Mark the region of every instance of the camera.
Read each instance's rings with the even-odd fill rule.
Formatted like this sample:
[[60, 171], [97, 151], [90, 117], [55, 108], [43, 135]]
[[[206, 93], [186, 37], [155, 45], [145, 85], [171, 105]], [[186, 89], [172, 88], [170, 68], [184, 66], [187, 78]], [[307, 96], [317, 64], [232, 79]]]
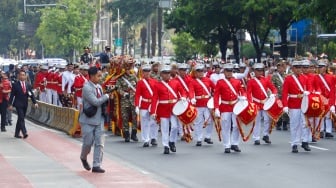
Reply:
[[114, 86], [106, 86], [105, 91], [105, 93], [109, 94], [113, 92], [115, 89], [116, 91], [116, 87]]

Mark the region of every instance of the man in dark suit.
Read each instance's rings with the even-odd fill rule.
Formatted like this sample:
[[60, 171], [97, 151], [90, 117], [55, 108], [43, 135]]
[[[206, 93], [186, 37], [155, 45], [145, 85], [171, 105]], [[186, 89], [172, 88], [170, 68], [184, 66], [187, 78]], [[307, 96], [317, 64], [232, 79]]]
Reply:
[[32, 86], [26, 81], [27, 77], [26, 73], [24, 70], [20, 70], [18, 77], [18, 81], [16, 82], [12, 85], [12, 89], [9, 101], [9, 107], [11, 111], [14, 105], [16, 108], [17, 113], [18, 117], [16, 125], [15, 133], [14, 137], [17, 138], [22, 138], [22, 136], [20, 136], [20, 131], [21, 131], [23, 135], [23, 139], [28, 137], [27, 131], [25, 125], [25, 117], [28, 105], [28, 97], [30, 97], [36, 109], [38, 105], [35, 99], [34, 95], [32, 91]]

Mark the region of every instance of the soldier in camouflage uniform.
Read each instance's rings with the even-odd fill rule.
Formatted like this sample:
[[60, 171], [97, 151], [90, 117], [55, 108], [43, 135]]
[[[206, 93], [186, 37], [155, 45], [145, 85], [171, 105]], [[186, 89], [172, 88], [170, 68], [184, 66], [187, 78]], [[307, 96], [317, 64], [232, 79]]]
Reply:
[[[282, 62], [277, 63], [277, 67], [276, 71], [273, 73], [272, 77], [272, 81], [275, 86], [276, 86], [278, 92], [278, 96], [280, 100], [282, 97], [282, 93], [283, 83], [286, 76], [285, 74], [286, 66], [287, 65]], [[287, 126], [289, 122], [289, 117], [285, 112], [278, 121], [276, 127], [277, 130], [281, 130], [281, 129], [285, 130], [289, 130]]]
[[150, 77], [159, 81], [161, 80], [159, 70], [159, 64], [160, 63], [156, 62], [152, 64], [152, 69], [150, 75]]
[[[123, 63], [125, 70], [125, 71], [124, 75], [117, 79], [116, 86], [117, 90], [121, 97], [120, 102], [122, 118], [123, 130], [125, 141], [126, 142], [130, 142], [130, 138], [134, 141], [138, 141], [137, 135], [137, 124], [135, 108], [134, 103], [135, 90], [137, 81], [136, 75], [131, 73], [132, 63], [131, 61], [127, 61]], [[130, 137], [129, 122], [130, 118], [132, 123], [132, 128], [131, 135]]]

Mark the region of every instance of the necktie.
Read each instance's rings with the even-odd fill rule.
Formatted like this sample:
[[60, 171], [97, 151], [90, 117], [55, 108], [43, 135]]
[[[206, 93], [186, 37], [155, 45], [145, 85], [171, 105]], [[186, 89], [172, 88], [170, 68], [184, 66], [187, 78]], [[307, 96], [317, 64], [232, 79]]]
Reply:
[[98, 88], [96, 88], [97, 96], [97, 98], [101, 98], [99, 97], [101, 96]]
[[26, 93], [26, 89], [25, 84], [23, 81], [21, 82], [22, 86], [23, 93]]

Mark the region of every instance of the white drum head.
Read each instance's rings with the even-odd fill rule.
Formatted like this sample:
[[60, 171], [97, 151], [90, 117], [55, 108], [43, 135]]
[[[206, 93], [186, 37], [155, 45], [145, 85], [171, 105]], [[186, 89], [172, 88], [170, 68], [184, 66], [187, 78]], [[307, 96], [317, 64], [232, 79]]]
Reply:
[[270, 97], [272, 98], [268, 98], [265, 102], [263, 108], [263, 110], [267, 111], [268, 110], [272, 107], [276, 100], [276, 98], [274, 97]]
[[246, 100], [241, 100], [239, 101], [235, 104], [235, 105], [233, 109], [233, 113], [236, 115], [239, 115], [243, 110], [244, 112], [244, 110], [248, 105], [248, 101]]
[[304, 95], [302, 99], [301, 106], [301, 111], [304, 113], [306, 113], [308, 109], [309, 103], [309, 99], [307, 95]]
[[186, 110], [188, 106], [188, 102], [180, 101], [178, 101], [174, 106], [172, 111], [174, 115], [178, 116], [179, 115], [183, 114]]
[[212, 97], [208, 100], [207, 105], [207, 106], [209, 109], [213, 109], [214, 107], [214, 101]]

